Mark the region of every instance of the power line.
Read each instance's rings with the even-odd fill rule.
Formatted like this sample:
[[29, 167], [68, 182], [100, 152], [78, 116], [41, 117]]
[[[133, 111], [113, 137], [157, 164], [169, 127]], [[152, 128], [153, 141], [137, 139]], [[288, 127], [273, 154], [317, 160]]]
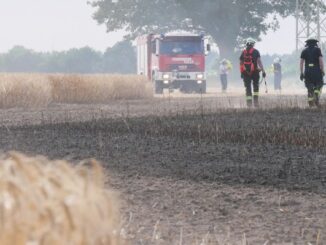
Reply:
[[304, 46], [304, 42], [307, 38], [311, 36], [315, 36], [322, 44], [326, 39], [326, 17], [324, 9], [325, 4], [325, 0], [296, 0], [296, 48], [297, 51]]

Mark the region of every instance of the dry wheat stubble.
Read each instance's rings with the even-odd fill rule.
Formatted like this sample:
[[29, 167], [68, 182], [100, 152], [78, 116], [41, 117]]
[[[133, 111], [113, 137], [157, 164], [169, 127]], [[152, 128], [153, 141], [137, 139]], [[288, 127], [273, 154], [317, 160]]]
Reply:
[[138, 99], [151, 98], [153, 95], [151, 85], [144, 76], [132, 75], [109, 75], [105, 74], [101, 75], [87, 75], [41, 74], [32, 74], [0, 73], [0, 109], [20, 107], [25, 108], [34, 108], [47, 107], [51, 102], [56, 103], [79, 103], [83, 104], [92, 103], [106, 103], [113, 100], [122, 99]]

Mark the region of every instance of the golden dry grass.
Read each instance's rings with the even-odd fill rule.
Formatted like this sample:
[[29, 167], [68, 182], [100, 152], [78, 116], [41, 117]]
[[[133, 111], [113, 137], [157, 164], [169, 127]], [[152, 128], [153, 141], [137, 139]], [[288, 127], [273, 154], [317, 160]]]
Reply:
[[95, 162], [91, 162], [91, 167], [79, 166], [73, 167], [64, 161], [50, 161], [45, 158], [32, 158], [16, 153], [11, 153], [0, 161], [0, 245], [115, 245], [122, 244], [119, 238], [120, 224], [119, 210], [114, 193], [104, 188], [104, 178], [102, 168]]
[[111, 100], [122, 99], [140, 99], [153, 97], [151, 85], [144, 76], [128, 75], [50, 75], [49, 77], [51, 84], [53, 101], [61, 103], [104, 103]]
[[2, 73], [0, 76], [0, 108], [6, 108], [19, 107], [28, 108], [43, 107], [51, 102], [51, 87], [50, 82], [46, 76], [38, 74], [14, 74]]
[[149, 98], [153, 97], [151, 84], [144, 76], [130, 75], [75, 75], [47, 74], [25, 74], [3, 73], [0, 76], [0, 109], [19, 107], [26, 108], [47, 107], [51, 102], [60, 103], [106, 103], [111, 100], [124, 99], [136, 99]]

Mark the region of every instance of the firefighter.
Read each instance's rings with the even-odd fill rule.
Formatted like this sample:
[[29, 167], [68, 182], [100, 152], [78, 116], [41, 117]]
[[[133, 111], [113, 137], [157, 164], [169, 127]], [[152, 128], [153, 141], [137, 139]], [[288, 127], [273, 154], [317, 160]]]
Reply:
[[311, 37], [306, 40], [306, 48], [302, 51], [301, 55], [300, 66], [300, 80], [305, 82], [305, 85], [308, 91], [308, 104], [311, 108], [315, 106], [320, 107], [319, 99], [323, 85], [323, 78], [325, 74], [324, 70], [324, 66], [323, 57], [321, 50], [318, 46], [318, 42], [319, 42], [317, 38]]
[[[254, 102], [254, 106], [257, 107], [260, 105], [258, 100], [259, 96], [259, 87], [260, 71], [262, 71], [262, 75], [265, 79], [266, 75], [261, 59], [260, 53], [254, 46], [256, 42], [253, 38], [248, 38], [246, 41], [246, 47], [243, 51], [240, 57], [240, 67], [241, 77], [244, 81], [244, 83], [246, 90], [246, 101], [248, 107], [252, 107], [252, 101]], [[253, 94], [252, 91], [252, 86], [253, 88]]]
[[281, 59], [277, 57], [277, 58], [274, 59], [273, 65], [274, 81], [274, 90], [277, 91], [277, 90], [281, 92], [281, 88], [282, 72]]
[[228, 83], [228, 74], [229, 72], [232, 68], [232, 64], [228, 60], [224, 59], [220, 62], [219, 72], [220, 70], [220, 79], [222, 87], [222, 93], [225, 93], [227, 89]]

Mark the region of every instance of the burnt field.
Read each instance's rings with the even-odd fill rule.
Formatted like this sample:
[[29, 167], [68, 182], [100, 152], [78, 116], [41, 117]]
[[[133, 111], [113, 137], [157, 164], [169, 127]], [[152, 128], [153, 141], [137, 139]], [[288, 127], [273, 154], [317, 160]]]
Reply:
[[[259, 110], [236, 109], [221, 109], [220, 103], [212, 99], [173, 99], [167, 100], [112, 102], [112, 105], [95, 106], [76, 106], [54, 105], [47, 110], [24, 111], [10, 110], [1, 111], [0, 148], [3, 152], [16, 150], [33, 155], [42, 154], [54, 159], [62, 158], [78, 162], [86, 158], [95, 158], [103, 162], [108, 170], [110, 183], [121, 195], [124, 222], [121, 234], [132, 244], [247, 244], [309, 244], [325, 244], [326, 237], [326, 110], [298, 108], [302, 101], [294, 100], [286, 106], [276, 106]], [[232, 103], [239, 98], [223, 98], [224, 103]], [[276, 100], [269, 98], [264, 98], [263, 105]]]

